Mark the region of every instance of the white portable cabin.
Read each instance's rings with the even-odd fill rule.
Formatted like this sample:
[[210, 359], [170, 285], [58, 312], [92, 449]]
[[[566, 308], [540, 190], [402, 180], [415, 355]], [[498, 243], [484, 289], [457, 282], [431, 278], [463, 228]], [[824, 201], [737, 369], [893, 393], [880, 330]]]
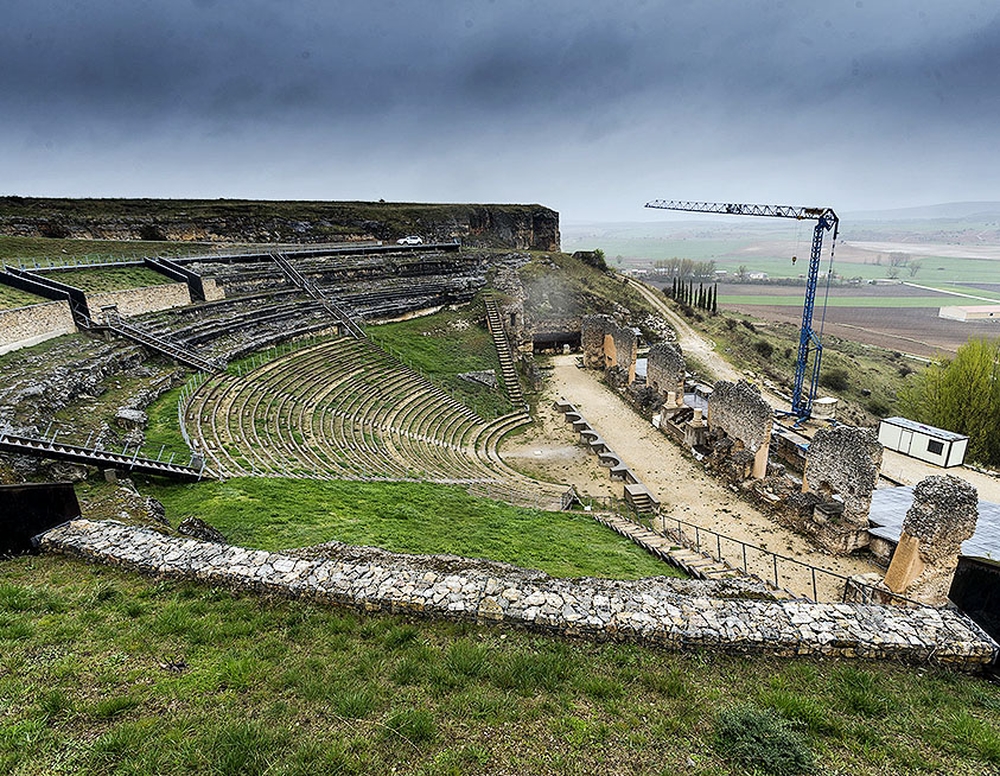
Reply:
[[892, 417], [881, 421], [879, 428], [879, 441], [884, 447], [924, 461], [944, 467], [960, 466], [963, 462], [968, 443], [968, 436], [933, 427], [900, 417]]

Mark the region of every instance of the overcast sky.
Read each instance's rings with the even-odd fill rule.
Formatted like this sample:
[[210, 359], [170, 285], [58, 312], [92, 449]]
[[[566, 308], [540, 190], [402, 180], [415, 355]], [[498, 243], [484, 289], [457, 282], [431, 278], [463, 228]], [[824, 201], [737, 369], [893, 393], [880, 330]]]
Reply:
[[542, 203], [560, 211], [564, 221], [660, 219], [663, 213], [641, 208], [650, 199], [667, 198], [830, 206], [842, 211], [1000, 198], [1000, 8], [995, 0], [832, 0], [674, 0], [670, 2], [555, 0], [4, 0], [0, 37], [0, 193], [47, 196], [138, 196]]

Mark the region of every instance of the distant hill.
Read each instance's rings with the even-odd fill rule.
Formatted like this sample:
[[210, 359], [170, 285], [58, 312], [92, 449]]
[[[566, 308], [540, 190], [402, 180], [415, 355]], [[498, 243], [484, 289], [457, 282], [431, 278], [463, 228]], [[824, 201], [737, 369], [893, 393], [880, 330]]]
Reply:
[[1000, 218], [1000, 201], [979, 201], [977, 202], [959, 202], [907, 208], [869, 211], [848, 211], [840, 215], [842, 219], [863, 220], [924, 220], [947, 219], [983, 219], [990, 220]]

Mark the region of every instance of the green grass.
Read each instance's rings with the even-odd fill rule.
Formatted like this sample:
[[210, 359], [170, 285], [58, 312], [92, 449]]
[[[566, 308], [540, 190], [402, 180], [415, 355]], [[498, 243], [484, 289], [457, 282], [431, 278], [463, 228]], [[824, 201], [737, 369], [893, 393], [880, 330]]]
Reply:
[[0, 236], [0, 260], [13, 265], [24, 264], [27, 268], [72, 265], [82, 262], [86, 263], [109, 262], [140, 259], [147, 256], [180, 256], [204, 254], [213, 248], [209, 243], [188, 243], [145, 241], [129, 241]]
[[[947, 296], [891, 296], [883, 297], [861, 296], [856, 297], [832, 296], [824, 300], [827, 307], [867, 307], [878, 308], [931, 307], [936, 308], [952, 304], [961, 304], [957, 297], [953, 303]], [[738, 307], [753, 306], [776, 306], [803, 307], [802, 293], [795, 295], [756, 295], [752, 294], [730, 295], [720, 295], [718, 301], [720, 306]]]
[[170, 522], [176, 523], [188, 515], [198, 516], [218, 528], [232, 543], [269, 550], [305, 546], [333, 540], [409, 553], [445, 553], [509, 562], [563, 577], [600, 576], [629, 579], [677, 572], [581, 513], [556, 513], [519, 508], [486, 499], [472, 497], [460, 488], [420, 483], [376, 483], [246, 478], [236, 478], [223, 482], [206, 482], [190, 485], [147, 484], [141, 491], [164, 502]]
[[51, 275], [54, 280], [73, 286], [89, 293], [105, 292], [170, 284], [176, 281], [150, 269], [138, 266], [60, 271]]
[[[1000, 768], [1000, 688], [976, 678], [880, 663], [744, 658], [701, 652], [675, 653], [644, 647], [565, 640], [482, 626], [369, 614], [293, 601], [263, 600], [200, 585], [144, 578], [67, 558], [20, 557], [0, 564], [0, 646], [4, 669], [0, 677], [0, 770], [13, 776], [61, 774], [298, 774], [685, 773], [707, 776], [775, 772], [758, 758], [769, 746], [784, 765], [816, 759], [816, 773], [882, 774], [886, 773], [987, 774]], [[752, 709], [744, 725], [733, 726], [734, 709]]]
[[368, 327], [367, 332], [373, 340], [412, 368], [417, 370], [484, 417], [489, 419], [511, 412], [513, 408], [500, 388], [493, 390], [457, 377], [464, 372], [494, 370], [500, 380], [500, 367], [491, 335], [485, 327], [482, 303], [475, 303], [455, 312], [451, 310], [400, 322]]
[[50, 300], [35, 295], [6, 285], [0, 285], [0, 310], [9, 310], [49, 302]]

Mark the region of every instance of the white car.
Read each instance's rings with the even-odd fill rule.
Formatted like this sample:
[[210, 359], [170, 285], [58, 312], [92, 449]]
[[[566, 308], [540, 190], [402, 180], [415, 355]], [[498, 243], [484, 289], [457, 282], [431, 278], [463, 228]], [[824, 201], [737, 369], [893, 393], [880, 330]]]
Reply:
[[423, 240], [420, 236], [412, 235], [398, 239], [397, 242], [398, 245], [418, 245], [423, 244]]

